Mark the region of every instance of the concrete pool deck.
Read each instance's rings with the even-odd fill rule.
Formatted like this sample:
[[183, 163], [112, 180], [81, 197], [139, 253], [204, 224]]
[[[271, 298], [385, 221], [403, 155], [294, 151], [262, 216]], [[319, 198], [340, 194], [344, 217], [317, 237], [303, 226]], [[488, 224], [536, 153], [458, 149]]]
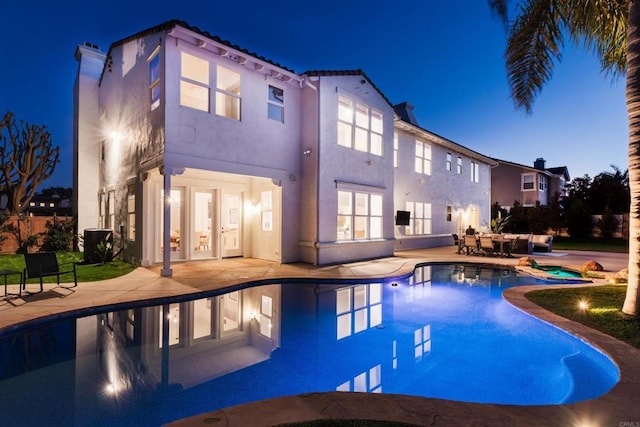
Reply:
[[[299, 421], [321, 419], [377, 419], [420, 425], [471, 425], [500, 426], [504, 425], [597, 426], [640, 427], [640, 351], [606, 335], [543, 310], [523, 297], [530, 287], [509, 288], [504, 297], [517, 307], [576, 335], [611, 355], [620, 368], [621, 379], [611, 391], [600, 398], [569, 405], [543, 406], [517, 406], [467, 403], [409, 396], [355, 393], [314, 393], [273, 399], [236, 406], [174, 422], [175, 426], [268, 426]], [[320, 267], [303, 264], [282, 264], [247, 258], [177, 263], [172, 264], [173, 278], [159, 277], [160, 266], [137, 269], [124, 277], [97, 282], [80, 282], [78, 287], [68, 290], [45, 285], [45, 293], [0, 299], [0, 330], [10, 330], [24, 322], [93, 307], [117, 308], [119, 304], [135, 301], [149, 301], [157, 298], [193, 294], [253, 281], [297, 279], [372, 279], [396, 277], [410, 274], [416, 264], [424, 262], [475, 262], [515, 266], [520, 258], [501, 258], [458, 255], [453, 247], [438, 248], [397, 252], [394, 257], [375, 260]], [[557, 251], [551, 254], [532, 254], [539, 264], [579, 268], [585, 261], [594, 260], [605, 267], [605, 273], [612, 274], [627, 267], [627, 254], [571, 251]], [[605, 279], [593, 279], [594, 284], [604, 284]], [[16, 285], [9, 285], [9, 292], [14, 291]]]

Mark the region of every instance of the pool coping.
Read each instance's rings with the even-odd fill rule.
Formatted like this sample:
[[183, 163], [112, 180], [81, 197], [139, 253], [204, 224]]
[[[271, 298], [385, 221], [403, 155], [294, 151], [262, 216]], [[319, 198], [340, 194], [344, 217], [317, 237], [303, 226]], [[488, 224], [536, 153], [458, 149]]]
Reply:
[[[176, 421], [170, 424], [178, 426], [214, 425], [225, 426], [268, 426], [297, 421], [333, 418], [353, 418], [395, 421], [423, 425], [575, 425], [582, 421], [590, 421], [596, 425], [640, 425], [640, 350], [606, 335], [548, 312], [527, 300], [523, 294], [541, 286], [510, 288], [504, 298], [517, 307], [593, 344], [611, 356], [620, 369], [620, 380], [610, 392], [598, 398], [569, 405], [537, 406], [519, 406], [469, 403], [402, 395], [331, 392], [282, 397], [240, 405]], [[253, 259], [200, 261], [196, 263], [175, 263], [173, 278], [159, 277], [160, 266], [137, 269], [125, 276], [101, 282], [81, 283], [73, 293], [63, 294], [51, 284], [44, 291], [56, 293], [55, 297], [44, 295], [27, 297], [27, 301], [10, 301], [0, 306], [0, 331], [43, 317], [53, 318], [91, 307], [114, 308], [123, 303], [148, 301], [157, 298], [183, 298], [214, 290], [228, 289], [245, 282], [281, 280], [304, 277], [310, 280], [325, 279], [355, 279], [361, 281], [401, 277], [411, 273], [416, 265], [429, 262], [476, 263], [515, 267], [518, 259], [473, 257], [454, 254], [450, 247], [419, 250], [399, 251], [392, 258], [321, 267], [304, 264], [281, 264]], [[562, 259], [561, 265], [581, 265], [585, 259], [601, 258], [617, 267], [606, 270], [612, 274], [628, 262], [628, 256], [590, 252], [570, 255]], [[595, 278], [585, 286], [605, 284], [605, 279]]]

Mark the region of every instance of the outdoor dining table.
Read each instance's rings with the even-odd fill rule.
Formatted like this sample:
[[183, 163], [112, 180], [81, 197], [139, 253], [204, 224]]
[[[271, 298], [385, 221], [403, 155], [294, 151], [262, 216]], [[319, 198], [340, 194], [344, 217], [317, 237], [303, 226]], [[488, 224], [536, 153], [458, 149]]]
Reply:
[[511, 254], [511, 245], [512, 239], [506, 238], [502, 236], [498, 236], [496, 237], [492, 237], [492, 241], [499, 244], [500, 249], [499, 251], [499, 255], [503, 257], [506, 256], [510, 256]]

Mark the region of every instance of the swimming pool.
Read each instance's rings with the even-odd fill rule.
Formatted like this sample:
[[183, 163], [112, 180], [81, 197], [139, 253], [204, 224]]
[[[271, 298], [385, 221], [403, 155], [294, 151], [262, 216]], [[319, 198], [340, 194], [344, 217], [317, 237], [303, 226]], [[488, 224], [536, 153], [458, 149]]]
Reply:
[[459, 264], [421, 266], [406, 280], [353, 283], [288, 283], [257, 286], [195, 300], [175, 300], [160, 306], [134, 306], [124, 310], [56, 321], [0, 337], [0, 408], [6, 415], [3, 425], [157, 425], [192, 415], [255, 400], [315, 391], [351, 391], [395, 393], [477, 402], [528, 405], [569, 403], [596, 397], [607, 392], [620, 378], [616, 366], [604, 355], [579, 340], [510, 306], [500, 296], [504, 289], [522, 284], [545, 283], [508, 269]]

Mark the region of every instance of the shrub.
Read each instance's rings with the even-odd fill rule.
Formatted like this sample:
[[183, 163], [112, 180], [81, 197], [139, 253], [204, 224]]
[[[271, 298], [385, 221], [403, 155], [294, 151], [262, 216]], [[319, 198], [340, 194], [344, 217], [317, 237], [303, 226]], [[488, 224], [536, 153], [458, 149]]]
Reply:
[[53, 221], [47, 221], [45, 225], [47, 231], [43, 235], [43, 241], [40, 250], [43, 251], [68, 251], [72, 249], [73, 237], [74, 221], [70, 219], [68, 220], [59, 220], [54, 216]]

